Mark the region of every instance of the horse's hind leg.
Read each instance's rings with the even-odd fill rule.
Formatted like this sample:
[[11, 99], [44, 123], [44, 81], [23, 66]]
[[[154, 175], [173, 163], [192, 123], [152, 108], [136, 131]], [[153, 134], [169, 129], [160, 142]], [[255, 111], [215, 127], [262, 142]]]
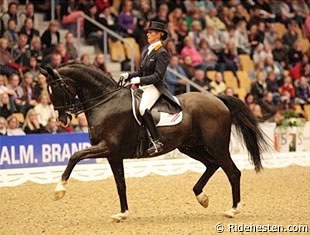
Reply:
[[219, 159], [219, 163], [221, 167], [227, 176], [231, 185], [232, 191], [233, 203], [232, 208], [225, 212], [224, 215], [228, 217], [233, 217], [240, 212], [240, 183], [241, 173], [239, 169], [237, 167], [232, 160], [229, 152], [226, 154], [220, 156], [227, 156], [224, 158]]
[[185, 154], [201, 162], [206, 166], [206, 170], [196, 183], [193, 188], [193, 191], [198, 201], [203, 207], [207, 208], [209, 203], [207, 195], [203, 192], [203, 188], [204, 188], [208, 181], [217, 170], [219, 167], [219, 165], [215, 163], [210, 161], [211, 160], [210, 156], [206, 150], [202, 147], [198, 147], [194, 148], [179, 148], [180, 151]]
[[55, 200], [58, 200], [64, 197], [66, 191], [65, 186], [71, 174], [73, 169], [78, 162], [84, 159], [93, 158], [99, 158], [99, 157], [103, 158], [108, 156], [109, 152], [105, 145], [100, 144], [100, 145], [93, 146], [83, 150], [75, 152], [70, 158], [66, 168], [63, 174], [60, 182], [56, 185], [54, 197]]

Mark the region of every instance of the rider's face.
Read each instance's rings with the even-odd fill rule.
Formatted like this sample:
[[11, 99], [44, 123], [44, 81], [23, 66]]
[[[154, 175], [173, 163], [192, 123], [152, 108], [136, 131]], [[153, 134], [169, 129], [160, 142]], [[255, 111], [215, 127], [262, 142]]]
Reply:
[[162, 33], [158, 31], [150, 30], [148, 30], [147, 33], [147, 39], [149, 44], [151, 44], [155, 42], [160, 40]]

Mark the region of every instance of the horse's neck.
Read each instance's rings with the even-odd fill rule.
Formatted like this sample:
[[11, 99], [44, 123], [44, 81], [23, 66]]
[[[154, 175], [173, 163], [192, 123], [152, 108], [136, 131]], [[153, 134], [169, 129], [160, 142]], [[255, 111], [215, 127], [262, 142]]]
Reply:
[[[131, 108], [131, 101], [130, 90], [128, 89], [122, 88], [113, 92], [113, 91], [106, 95], [102, 94], [101, 95], [102, 97], [98, 96], [98, 98], [94, 97], [91, 99], [94, 99], [92, 104], [88, 103], [87, 104], [87, 99], [81, 100], [82, 103], [86, 101], [87, 107], [84, 107], [84, 109], [89, 109], [86, 113], [87, 116], [92, 116], [96, 113], [103, 113], [107, 114], [105, 116], [118, 115], [119, 113], [123, 113], [130, 112]], [[93, 106], [95, 108], [90, 108]], [[101, 117], [104, 118], [104, 116]]]

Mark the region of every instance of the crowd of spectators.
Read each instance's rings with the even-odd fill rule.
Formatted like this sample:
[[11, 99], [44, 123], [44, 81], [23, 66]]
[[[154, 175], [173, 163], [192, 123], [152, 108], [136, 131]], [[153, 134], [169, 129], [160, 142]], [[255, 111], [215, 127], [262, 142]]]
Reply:
[[[63, 128], [57, 125], [55, 114], [48, 95], [46, 77], [39, 72], [39, 66], [47, 66], [56, 67], [62, 63], [74, 60], [96, 67], [105, 72], [109, 72], [103, 52], [103, 30], [80, 16], [84, 13], [123, 37], [133, 38], [143, 53], [147, 43], [143, 33], [151, 19], [166, 22], [169, 38], [164, 44], [171, 57], [169, 66], [215, 95], [222, 94], [239, 96], [260, 120], [274, 120], [274, 114], [283, 110], [292, 109], [296, 103], [302, 106], [310, 103], [310, 67], [309, 63], [310, 49], [305, 47], [304, 43], [310, 36], [310, 13], [308, 0], [284, 1], [272, 0], [213, 0], [160, 0], [125, 0], [121, 1], [101, 0], [86, 1], [80, 0], [56, 0], [55, 20], [50, 20], [47, 29], [40, 29], [36, 12], [43, 12], [47, 21], [50, 16], [49, 1], [29, 1], [22, 10], [18, 9], [26, 1], [1, 0], [0, 5], [1, 14], [0, 29], [0, 135], [9, 135], [26, 133], [55, 133], [60, 132], [87, 131], [87, 123], [84, 117], [78, 118], [78, 127]], [[80, 56], [74, 42], [77, 30], [78, 24], [86, 42], [97, 45], [99, 51], [92, 62], [93, 55], [87, 53]], [[165, 79], [171, 92], [176, 95], [186, 92], [186, 82], [167, 70]], [[246, 70], [252, 85], [248, 88], [243, 87], [237, 71], [244, 70], [240, 62], [240, 56], [247, 55], [254, 66], [254, 70]], [[237, 87], [229, 87], [226, 82], [225, 71], [231, 71], [237, 82]], [[67, 29], [68, 33], [62, 39], [59, 31], [60, 27]], [[15, 113], [23, 114], [23, 123], [19, 123]], [[238, 89], [246, 89], [244, 97], [240, 97]], [[276, 26], [280, 24], [284, 30], [281, 35]], [[109, 40], [116, 41], [115, 37], [109, 36]], [[215, 71], [210, 78], [208, 71]]]

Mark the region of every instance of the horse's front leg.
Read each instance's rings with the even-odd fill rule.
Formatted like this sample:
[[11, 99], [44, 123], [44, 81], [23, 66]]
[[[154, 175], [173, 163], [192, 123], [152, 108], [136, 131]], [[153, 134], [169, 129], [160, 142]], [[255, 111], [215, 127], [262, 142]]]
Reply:
[[60, 198], [64, 197], [66, 191], [65, 186], [67, 184], [67, 180], [68, 180], [73, 169], [78, 162], [84, 159], [95, 158], [104, 158], [108, 156], [109, 155], [109, 151], [105, 144], [100, 143], [100, 144], [75, 152], [70, 158], [66, 168], [63, 174], [60, 182], [56, 185], [54, 199], [57, 200], [62, 199]]
[[120, 200], [121, 212], [111, 216], [111, 217], [115, 222], [119, 222], [126, 219], [129, 215], [128, 210], [127, 198], [126, 193], [126, 185], [124, 173], [124, 170], [123, 159], [115, 161], [116, 160], [109, 160], [110, 165], [113, 173], [116, 184], [119, 197]]

